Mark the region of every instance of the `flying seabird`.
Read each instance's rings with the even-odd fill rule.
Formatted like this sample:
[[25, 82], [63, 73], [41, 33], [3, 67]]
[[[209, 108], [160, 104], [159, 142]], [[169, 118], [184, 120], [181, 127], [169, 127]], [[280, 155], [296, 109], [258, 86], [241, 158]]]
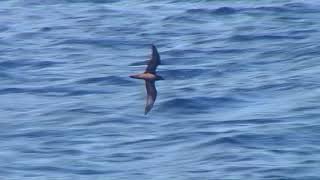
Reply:
[[152, 53], [151, 58], [148, 63], [147, 67], [144, 73], [130, 76], [132, 78], [145, 80], [145, 83], [147, 92], [147, 96], [145, 108], [145, 115], [151, 110], [156, 99], [157, 93], [157, 91], [155, 85], [155, 81], [160, 80], [164, 80], [162, 77], [156, 74], [156, 70], [157, 66], [161, 64], [160, 60], [160, 56], [158, 52], [156, 47], [153, 44], [152, 46]]

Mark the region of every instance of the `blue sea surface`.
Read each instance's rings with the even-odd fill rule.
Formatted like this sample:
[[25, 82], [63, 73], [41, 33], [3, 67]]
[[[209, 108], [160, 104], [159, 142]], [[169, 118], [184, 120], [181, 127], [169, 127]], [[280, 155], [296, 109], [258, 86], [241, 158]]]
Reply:
[[[303, 180], [320, 179], [320, 1], [284, 0], [193, 0], [187, 1], [173, 0], [1, 0], [0, 8], [0, 180], [117, 180], [121, 179], [136, 180], [241, 180], [245, 179], [290, 180]], [[129, 79], [129, 75], [143, 72], [151, 53], [150, 44], [156, 44], [163, 64], [158, 67], [158, 73], [166, 79], [157, 83], [158, 97], [151, 112], [145, 116], [144, 109], [146, 91], [142, 80]]]

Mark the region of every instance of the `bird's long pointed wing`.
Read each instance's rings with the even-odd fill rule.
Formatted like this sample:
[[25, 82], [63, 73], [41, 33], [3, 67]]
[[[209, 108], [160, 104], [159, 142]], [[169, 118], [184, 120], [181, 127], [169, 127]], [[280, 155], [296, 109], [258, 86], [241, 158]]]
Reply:
[[154, 73], [155, 73], [157, 66], [161, 64], [160, 60], [160, 56], [158, 52], [156, 47], [153, 44], [152, 46], [152, 52], [151, 59], [149, 61], [145, 72]]
[[157, 91], [155, 85], [155, 81], [145, 81], [147, 93], [147, 96], [145, 110], [145, 114], [147, 114], [152, 108], [157, 96]]

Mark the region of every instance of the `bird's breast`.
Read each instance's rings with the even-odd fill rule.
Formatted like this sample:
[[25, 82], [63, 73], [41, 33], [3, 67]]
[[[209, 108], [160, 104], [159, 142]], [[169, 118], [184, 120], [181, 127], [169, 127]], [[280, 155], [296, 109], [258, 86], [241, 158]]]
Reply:
[[143, 75], [143, 79], [150, 80], [155, 80], [156, 78], [157, 77], [153, 74], [149, 73], [144, 73]]
[[157, 79], [157, 76], [153, 74], [149, 73], [144, 73], [140, 74], [132, 75], [129, 77], [137, 79], [151, 80], [152, 81]]
[[146, 80], [155, 80], [156, 78], [157, 77], [153, 74], [149, 73], [144, 73], [143, 75], [142, 73], [142, 78]]

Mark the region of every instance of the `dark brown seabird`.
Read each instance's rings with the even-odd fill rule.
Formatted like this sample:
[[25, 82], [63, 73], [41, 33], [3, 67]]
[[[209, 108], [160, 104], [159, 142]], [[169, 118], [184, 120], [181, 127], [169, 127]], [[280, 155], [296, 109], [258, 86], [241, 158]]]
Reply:
[[160, 80], [164, 80], [162, 77], [156, 74], [156, 70], [157, 66], [161, 64], [160, 60], [160, 56], [158, 52], [156, 47], [153, 44], [152, 46], [152, 53], [151, 58], [148, 63], [147, 67], [144, 73], [130, 76], [132, 78], [145, 80], [145, 83], [147, 92], [147, 96], [145, 108], [145, 115], [151, 110], [156, 99], [157, 93], [157, 91], [155, 85], [155, 81]]

